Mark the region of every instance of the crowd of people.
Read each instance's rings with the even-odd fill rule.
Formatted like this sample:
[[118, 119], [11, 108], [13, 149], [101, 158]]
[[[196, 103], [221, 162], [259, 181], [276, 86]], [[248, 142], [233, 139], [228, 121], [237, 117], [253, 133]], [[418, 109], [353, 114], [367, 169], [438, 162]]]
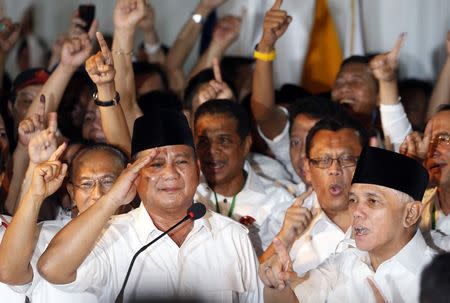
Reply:
[[[292, 18], [279, 0], [265, 13], [262, 36], [252, 58], [225, 57], [225, 52], [239, 35], [242, 17], [227, 16], [215, 21], [211, 40], [190, 72], [185, 73], [184, 65], [202, 31], [206, 18], [227, 0], [201, 0], [169, 48], [160, 43], [155, 25], [156, 12], [146, 0], [115, 0], [113, 36], [97, 31], [97, 21], [88, 24], [76, 10], [70, 26], [51, 50], [46, 67], [28, 68], [33, 47], [24, 38], [24, 26], [3, 17], [0, 28], [0, 174], [0, 302], [17, 302], [445, 302], [449, 301], [450, 261], [450, 71], [450, 36], [447, 41], [448, 58], [434, 87], [422, 81], [397, 78], [398, 60], [405, 35], [401, 34], [391, 50], [381, 54], [344, 58], [331, 91], [315, 96], [299, 85], [287, 84], [276, 90], [272, 73], [277, 41], [289, 28]], [[11, 49], [20, 43], [20, 74], [11, 80], [4, 67]], [[144, 41], [135, 46], [135, 32], [142, 30]]]

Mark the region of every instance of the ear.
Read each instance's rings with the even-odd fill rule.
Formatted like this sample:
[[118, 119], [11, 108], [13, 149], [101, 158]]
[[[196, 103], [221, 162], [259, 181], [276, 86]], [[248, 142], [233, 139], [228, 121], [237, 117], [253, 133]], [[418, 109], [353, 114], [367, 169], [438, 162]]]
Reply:
[[423, 204], [419, 201], [413, 201], [407, 203], [405, 210], [406, 215], [404, 216], [404, 220], [403, 224], [405, 228], [408, 228], [415, 225], [420, 219], [422, 214]]
[[252, 138], [249, 134], [244, 140], [243, 144], [244, 146], [244, 151], [246, 157], [250, 151], [252, 144]]
[[304, 167], [305, 178], [307, 182], [307, 183], [311, 184], [311, 178], [310, 165], [309, 160], [305, 157], [303, 160], [304, 164], [303, 169]]

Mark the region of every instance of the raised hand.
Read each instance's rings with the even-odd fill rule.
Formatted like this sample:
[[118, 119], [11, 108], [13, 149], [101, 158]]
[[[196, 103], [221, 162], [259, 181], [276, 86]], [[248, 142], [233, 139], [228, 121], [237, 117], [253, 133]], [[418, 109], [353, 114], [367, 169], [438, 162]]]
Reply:
[[66, 147], [66, 143], [63, 143], [50, 157], [48, 161], [42, 163], [37, 165], [34, 170], [29, 192], [34, 198], [41, 202], [46, 198], [55, 192], [61, 185], [67, 172], [67, 164], [60, 163], [59, 159], [63, 153]]
[[31, 139], [34, 136], [39, 132], [45, 129], [46, 120], [45, 117], [45, 109], [46, 103], [44, 94], [40, 96], [40, 101], [39, 105], [38, 112], [25, 119], [20, 122], [18, 127], [19, 139], [20, 144], [24, 146], [28, 146]]
[[1, 20], [0, 18], [0, 23], [3, 27], [0, 31], [0, 51], [4, 54], [8, 54], [11, 49], [16, 43], [17, 42], [20, 35], [20, 25], [16, 23], [12, 23], [12, 21], [8, 18], [2, 18]]
[[153, 7], [148, 3], [147, 3], [144, 9], [144, 15], [142, 19], [138, 24], [138, 27], [144, 32], [150, 32], [154, 31], [155, 21], [155, 13]]
[[145, 0], [117, 0], [113, 18], [114, 22], [114, 26], [118, 29], [135, 30], [137, 26], [141, 21], [144, 17], [146, 13], [146, 7]]
[[427, 125], [423, 136], [417, 132], [413, 132], [407, 135], [407, 136], [401, 145], [398, 152], [409, 157], [415, 159], [419, 161], [424, 161], [427, 157], [430, 150], [430, 145], [432, 138], [432, 122], [430, 121]]
[[84, 29], [85, 28], [87, 24], [86, 23], [83, 19], [79, 17], [79, 13], [78, 8], [72, 15], [71, 23], [68, 32], [68, 36], [71, 38], [79, 36], [84, 33], [86, 33]]
[[383, 54], [378, 55], [370, 61], [370, 66], [375, 77], [377, 80], [388, 82], [396, 80], [396, 71], [399, 64], [398, 59], [400, 51], [406, 37], [406, 33], [402, 33], [398, 38], [393, 48], [390, 52]]
[[268, 52], [273, 50], [275, 44], [278, 39], [284, 34], [292, 20], [292, 17], [288, 15], [286, 11], [281, 10], [282, 0], [276, 0], [274, 4], [271, 9], [267, 11], [264, 19], [263, 30], [263, 34], [259, 44], [258, 45], [258, 50], [264, 52]]
[[222, 48], [227, 48], [238, 38], [241, 28], [242, 18], [233, 16], [225, 16], [218, 21], [214, 28], [213, 32], [212, 41], [217, 44]]
[[96, 54], [92, 56], [86, 61], [85, 68], [93, 82], [99, 87], [110, 84], [114, 84], [115, 71], [112, 53], [111, 52], [103, 36], [100, 32], [97, 32], [97, 39], [99, 43], [101, 50]]
[[38, 164], [48, 161], [57, 148], [57, 112], [52, 112], [48, 114], [48, 127], [34, 135], [31, 139], [28, 146], [28, 151], [31, 163]]
[[105, 199], [107, 199], [113, 203], [118, 207], [122, 205], [126, 205], [132, 201], [136, 194], [135, 182], [139, 175], [140, 171], [158, 155], [158, 149], [153, 149], [144, 156], [138, 158], [134, 163], [130, 165], [124, 170], [122, 172], [112, 187], [109, 191], [105, 196]]
[[61, 63], [63, 66], [67, 66], [73, 69], [76, 69], [83, 64], [90, 55], [93, 49], [92, 40], [97, 27], [97, 23], [95, 19], [88, 33], [83, 33], [78, 36], [68, 39], [64, 42], [61, 53]]
[[282, 228], [278, 236], [283, 242], [286, 246], [290, 247], [298, 237], [300, 237], [308, 227], [313, 217], [311, 211], [303, 206], [304, 200], [312, 193], [312, 189], [310, 187], [308, 190], [298, 197], [296, 199], [294, 203], [287, 209]]
[[199, 105], [200, 105], [209, 100], [216, 99], [234, 99], [233, 93], [229, 87], [222, 79], [220, 64], [217, 58], [213, 58], [213, 64], [214, 80], [212, 80], [208, 83], [203, 85], [199, 90]]
[[266, 287], [275, 288], [282, 290], [292, 282], [297, 276], [293, 270], [292, 261], [287, 250], [287, 249], [280, 239], [279, 240], [276, 236], [272, 242], [275, 249], [275, 254], [265, 262], [262, 263], [259, 268], [259, 275], [262, 281]]

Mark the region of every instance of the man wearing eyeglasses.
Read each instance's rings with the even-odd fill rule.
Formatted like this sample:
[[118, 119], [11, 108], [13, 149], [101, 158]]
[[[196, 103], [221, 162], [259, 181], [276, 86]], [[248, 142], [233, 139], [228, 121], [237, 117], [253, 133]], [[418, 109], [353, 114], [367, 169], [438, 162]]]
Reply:
[[423, 200], [424, 208], [421, 223], [421, 229], [425, 236], [429, 245], [438, 248], [448, 251], [450, 250], [450, 143], [450, 105], [446, 105], [439, 110], [430, 120], [427, 125], [424, 136], [414, 133], [408, 136], [402, 146], [399, 152], [422, 161], [428, 171], [430, 178], [429, 188], [426, 192]]
[[[301, 195], [287, 211], [282, 228], [277, 236], [289, 251], [293, 262], [294, 271], [300, 275], [316, 267], [336, 251], [337, 245], [343, 240], [351, 222], [351, 218], [348, 208], [348, 195], [355, 166], [362, 149], [366, 145], [367, 137], [364, 130], [360, 125], [349, 118], [343, 117], [336, 119], [324, 119], [318, 122], [309, 132], [306, 139], [305, 175], [315, 192], [312, 196], [315, 204], [321, 207], [317, 209], [308, 209], [304, 203], [306, 195]], [[272, 274], [272, 266], [276, 272], [276, 267], [282, 266], [272, 244], [259, 260], [265, 263], [265, 267], [260, 269], [260, 276], [269, 278]]]

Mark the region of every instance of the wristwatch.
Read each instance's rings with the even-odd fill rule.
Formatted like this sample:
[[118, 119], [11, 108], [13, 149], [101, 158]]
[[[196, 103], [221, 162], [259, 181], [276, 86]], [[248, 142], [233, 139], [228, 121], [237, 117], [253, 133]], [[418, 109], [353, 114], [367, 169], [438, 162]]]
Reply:
[[206, 18], [200, 14], [198, 13], [193, 13], [191, 19], [192, 17], [193, 22], [197, 24], [204, 24]]
[[108, 101], [102, 101], [98, 100], [98, 92], [95, 92], [93, 95], [94, 103], [98, 106], [108, 107], [111, 106], [115, 106], [119, 103], [120, 99], [120, 96], [118, 92], [116, 92], [116, 94], [114, 98], [112, 100]]

